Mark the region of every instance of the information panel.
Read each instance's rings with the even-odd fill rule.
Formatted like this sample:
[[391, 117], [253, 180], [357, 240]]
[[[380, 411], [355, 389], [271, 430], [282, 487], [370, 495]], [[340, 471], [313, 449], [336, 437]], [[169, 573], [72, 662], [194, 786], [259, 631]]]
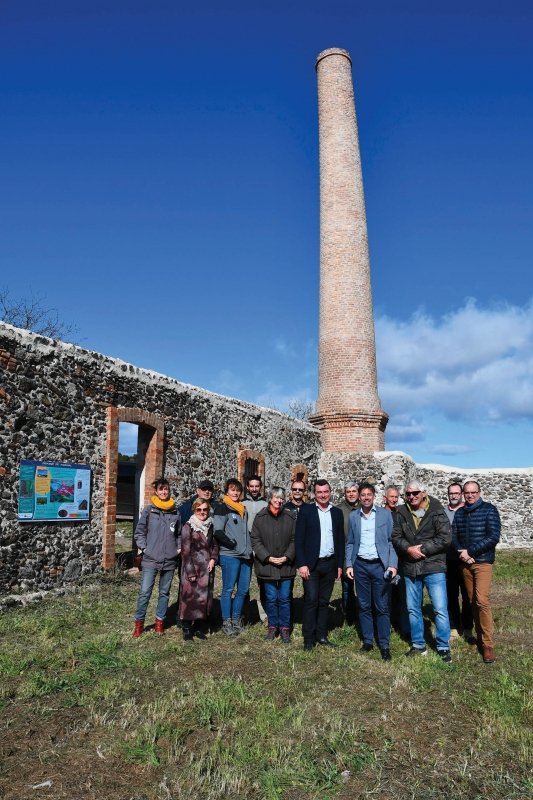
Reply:
[[20, 460], [20, 475], [18, 509], [18, 521], [70, 521], [88, 519], [90, 511], [90, 483], [91, 469], [89, 465], [64, 463], [45, 461]]

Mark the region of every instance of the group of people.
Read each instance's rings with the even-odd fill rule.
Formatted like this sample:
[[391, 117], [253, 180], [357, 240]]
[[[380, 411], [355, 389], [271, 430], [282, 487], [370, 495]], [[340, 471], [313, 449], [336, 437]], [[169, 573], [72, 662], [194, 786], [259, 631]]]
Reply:
[[358, 615], [363, 652], [372, 651], [376, 639], [383, 660], [390, 661], [391, 614], [397, 618], [402, 633], [412, 641], [407, 657], [427, 655], [422, 603], [424, 587], [429, 595], [435, 619], [437, 652], [446, 664], [451, 662], [450, 640], [462, 635], [487, 663], [495, 662], [490, 594], [491, 574], [501, 528], [498, 508], [482, 499], [479, 482], [453, 483], [448, 487], [448, 502], [444, 507], [419, 480], [411, 480], [406, 486], [402, 505], [398, 487], [386, 486], [383, 508], [375, 504], [375, 486], [370, 482], [347, 481], [340, 504], [331, 504], [331, 486], [325, 478], [313, 481], [314, 502], [305, 502], [307, 487], [303, 481], [293, 481], [288, 502], [282, 487], [272, 487], [264, 497], [262, 479], [257, 474], [247, 479], [245, 488], [237, 478], [227, 480], [221, 502], [213, 503], [214, 484], [207, 479], [200, 482], [193, 497], [177, 508], [166, 479], [155, 480], [151, 504], [144, 508], [133, 537], [142, 555], [142, 575], [133, 636], [137, 639], [143, 631], [147, 607], [159, 572], [159, 594], [156, 612], [155, 633], [163, 634], [174, 571], [179, 570], [178, 619], [185, 641], [206, 637], [205, 626], [212, 609], [215, 566], [221, 566], [222, 582], [220, 601], [224, 634], [237, 637], [244, 629], [243, 614], [253, 567], [260, 586], [259, 613], [268, 630], [264, 639], [271, 641], [279, 636], [284, 644], [291, 643], [293, 586], [297, 574], [304, 581], [302, 629], [304, 651], [311, 651], [315, 646], [336, 647], [328, 638], [328, 608], [336, 579], [342, 581], [342, 603], [347, 622], [352, 625]]

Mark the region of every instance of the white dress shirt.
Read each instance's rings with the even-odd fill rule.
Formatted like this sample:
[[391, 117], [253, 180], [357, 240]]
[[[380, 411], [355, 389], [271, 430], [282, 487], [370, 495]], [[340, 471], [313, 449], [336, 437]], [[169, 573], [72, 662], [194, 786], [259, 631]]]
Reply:
[[321, 540], [319, 558], [323, 558], [328, 557], [334, 554], [334, 545], [331, 512], [332, 505], [331, 502], [326, 510], [321, 509], [319, 505], [316, 504], [318, 512], [321, 532]]
[[373, 560], [378, 558], [375, 540], [375, 529], [376, 509], [373, 505], [368, 517], [367, 518], [361, 507], [359, 511], [361, 528], [361, 535], [358, 556], [366, 560]]

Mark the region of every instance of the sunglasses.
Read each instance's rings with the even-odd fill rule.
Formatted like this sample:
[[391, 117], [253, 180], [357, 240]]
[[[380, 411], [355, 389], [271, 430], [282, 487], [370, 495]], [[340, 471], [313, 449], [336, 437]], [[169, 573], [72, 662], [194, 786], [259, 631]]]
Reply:
[[408, 491], [405, 493], [407, 497], [408, 496], [416, 496], [420, 494], [422, 490], [418, 490], [420, 491], [416, 491], [412, 492]]

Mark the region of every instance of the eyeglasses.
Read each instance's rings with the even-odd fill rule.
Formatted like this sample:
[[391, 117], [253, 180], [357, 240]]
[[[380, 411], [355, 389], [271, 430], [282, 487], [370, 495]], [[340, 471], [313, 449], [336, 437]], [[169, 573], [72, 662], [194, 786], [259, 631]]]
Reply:
[[292, 491], [294, 493], [303, 493], [304, 491], [303, 489], [299, 489], [293, 488]]
[[464, 494], [465, 496], [476, 495], [481, 493], [478, 491], [470, 491], [472, 492], [465, 491]]
[[406, 491], [406, 496], [416, 496], [420, 494], [422, 490], [418, 490], [420, 491]]

